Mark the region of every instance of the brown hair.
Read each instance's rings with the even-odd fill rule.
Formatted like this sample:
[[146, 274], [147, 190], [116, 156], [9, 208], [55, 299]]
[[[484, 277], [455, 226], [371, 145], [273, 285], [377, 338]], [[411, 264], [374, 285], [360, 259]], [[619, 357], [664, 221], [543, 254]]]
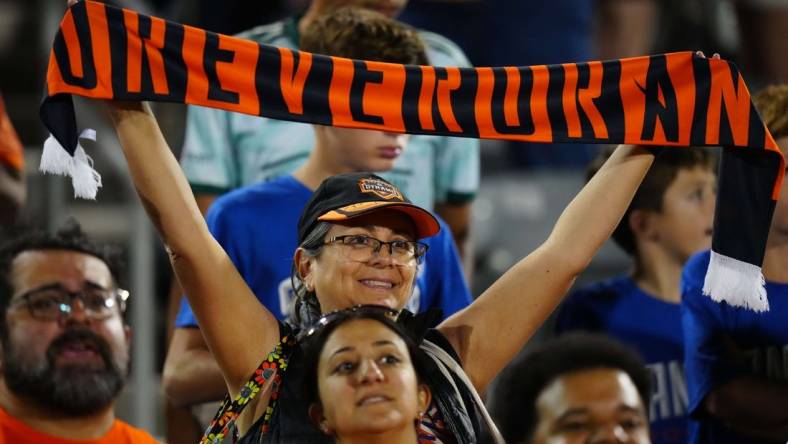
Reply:
[[[624, 215], [613, 233], [612, 237], [617, 244], [631, 256], [637, 256], [637, 246], [634, 234], [629, 225], [629, 215], [636, 210], [661, 211], [666, 190], [676, 178], [680, 170], [689, 170], [698, 167], [707, 168], [713, 171], [717, 156], [709, 149], [690, 148], [692, 149], [665, 147], [659, 154], [643, 180]], [[614, 151], [614, 146], [601, 151], [598, 157], [592, 161], [587, 169], [587, 181], [591, 178]]]
[[416, 30], [409, 26], [367, 9], [344, 7], [318, 18], [307, 26], [300, 39], [300, 49], [309, 52], [356, 59], [396, 63], [424, 65], [428, 64], [425, 47]]
[[788, 136], [788, 84], [781, 84], [779, 85], [772, 85], [762, 90], [753, 97], [753, 101], [765, 124], [775, 139]]

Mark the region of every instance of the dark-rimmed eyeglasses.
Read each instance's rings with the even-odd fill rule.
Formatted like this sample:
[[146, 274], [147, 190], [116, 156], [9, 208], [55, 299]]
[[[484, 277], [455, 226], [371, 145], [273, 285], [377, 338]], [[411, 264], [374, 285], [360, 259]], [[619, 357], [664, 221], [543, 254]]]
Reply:
[[357, 305], [344, 309], [337, 310], [325, 313], [318, 319], [298, 335], [299, 341], [310, 337], [322, 329], [329, 324], [352, 313], [369, 314], [386, 317], [395, 323], [401, 311], [385, 306], [368, 304], [370, 305]]
[[24, 305], [34, 319], [45, 321], [52, 321], [67, 317], [73, 314], [76, 301], [80, 301], [85, 315], [94, 320], [105, 320], [116, 314], [122, 314], [125, 310], [129, 292], [120, 288], [114, 289], [107, 289], [99, 287], [90, 287], [78, 292], [70, 292], [59, 286], [31, 290], [16, 297], [10, 306]]
[[384, 246], [388, 247], [390, 258], [394, 264], [402, 266], [408, 266], [421, 263], [422, 260], [427, 251], [428, 246], [422, 242], [403, 240], [396, 240], [387, 242], [365, 235], [341, 235], [330, 238], [323, 243], [323, 245], [333, 244], [342, 246], [345, 255], [351, 260], [359, 262], [367, 262], [371, 260], [375, 254], [379, 254]]

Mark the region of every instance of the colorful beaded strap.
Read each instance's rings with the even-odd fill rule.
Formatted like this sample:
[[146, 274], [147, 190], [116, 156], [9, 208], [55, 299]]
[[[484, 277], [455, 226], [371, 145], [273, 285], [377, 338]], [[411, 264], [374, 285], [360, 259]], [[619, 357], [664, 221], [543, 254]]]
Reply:
[[238, 417], [251, 400], [256, 396], [270, 380], [272, 384], [272, 390], [269, 404], [266, 409], [261, 427], [261, 433], [266, 434], [270, 427], [269, 423], [275, 408], [283, 375], [287, 368], [289, 358], [297, 342], [293, 334], [286, 334], [272, 351], [266, 356], [250, 378], [242, 388], [238, 396], [232, 402], [228, 394], [201, 439], [199, 444], [222, 444], [232, 426], [232, 443], [237, 441], [237, 430], [234, 424]]

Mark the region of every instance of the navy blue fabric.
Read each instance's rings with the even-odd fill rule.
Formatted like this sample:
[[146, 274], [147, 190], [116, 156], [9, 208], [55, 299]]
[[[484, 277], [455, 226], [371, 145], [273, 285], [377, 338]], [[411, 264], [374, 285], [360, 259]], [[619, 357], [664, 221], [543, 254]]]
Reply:
[[770, 306], [769, 312], [761, 313], [716, 302], [702, 294], [702, 288], [710, 257], [709, 251], [692, 257], [685, 267], [682, 278], [682, 314], [685, 337], [685, 366], [689, 397], [690, 427], [690, 443], [719, 444], [765, 444], [770, 442], [740, 435], [713, 418], [704, 411], [703, 401], [712, 390], [739, 376], [751, 375], [785, 382], [788, 376], [788, 284], [766, 283]]

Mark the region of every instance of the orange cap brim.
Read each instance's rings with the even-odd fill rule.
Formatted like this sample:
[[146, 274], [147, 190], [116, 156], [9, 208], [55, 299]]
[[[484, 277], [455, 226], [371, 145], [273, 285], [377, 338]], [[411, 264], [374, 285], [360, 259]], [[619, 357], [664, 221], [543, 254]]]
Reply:
[[436, 235], [440, 230], [440, 225], [436, 218], [430, 212], [412, 204], [400, 202], [392, 202], [373, 201], [358, 203], [335, 209], [328, 212], [317, 218], [318, 220], [332, 222], [349, 220], [362, 215], [369, 214], [384, 209], [396, 211], [404, 213], [412, 220], [417, 231], [416, 235], [419, 239]]

